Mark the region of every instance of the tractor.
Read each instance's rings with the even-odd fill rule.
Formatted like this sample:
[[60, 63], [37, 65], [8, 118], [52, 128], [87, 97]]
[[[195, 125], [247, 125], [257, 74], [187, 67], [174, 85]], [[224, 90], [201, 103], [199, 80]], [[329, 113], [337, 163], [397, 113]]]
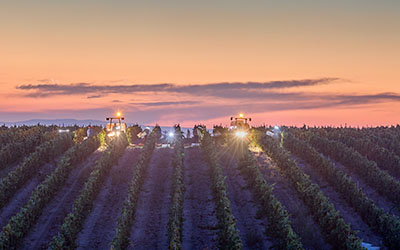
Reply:
[[244, 117], [244, 114], [240, 113], [238, 117], [232, 117], [230, 118], [231, 122], [230, 124], [229, 131], [232, 131], [236, 137], [242, 139], [246, 138], [249, 133], [250, 129], [249, 123], [247, 123], [251, 121], [251, 118]]
[[115, 117], [108, 117], [107, 116], [106, 121], [109, 121], [109, 123], [107, 123], [106, 128], [107, 135], [110, 137], [118, 136], [122, 133], [125, 133], [126, 131], [126, 123], [122, 122], [123, 120], [124, 122], [124, 116], [123, 118], [120, 112], [117, 112]]

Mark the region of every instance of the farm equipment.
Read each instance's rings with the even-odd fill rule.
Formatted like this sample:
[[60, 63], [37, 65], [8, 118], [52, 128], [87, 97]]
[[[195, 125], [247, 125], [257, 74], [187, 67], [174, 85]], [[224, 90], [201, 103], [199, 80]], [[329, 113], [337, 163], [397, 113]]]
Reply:
[[282, 135], [282, 132], [280, 127], [276, 125], [277, 126], [275, 126], [270, 129], [266, 131], [266, 135], [267, 135], [275, 139], [275, 140], [279, 140]]
[[106, 120], [110, 122], [108, 123], [107, 124], [106, 129], [107, 135], [111, 137], [115, 136], [119, 136], [121, 133], [125, 133], [126, 131], [126, 123], [122, 122], [123, 120], [124, 122], [124, 117], [122, 117], [120, 112], [116, 112], [116, 117], [107, 117]]
[[139, 133], [138, 132], [137, 136], [139, 139], [143, 139], [148, 135], [152, 132], [151, 131], [150, 127], [147, 127]]
[[249, 133], [250, 129], [249, 123], [247, 123], [251, 121], [251, 118], [244, 117], [244, 114], [240, 113], [238, 117], [232, 117], [230, 118], [231, 122], [230, 124], [229, 131], [231, 131], [234, 133], [235, 137], [242, 139], [246, 137]]

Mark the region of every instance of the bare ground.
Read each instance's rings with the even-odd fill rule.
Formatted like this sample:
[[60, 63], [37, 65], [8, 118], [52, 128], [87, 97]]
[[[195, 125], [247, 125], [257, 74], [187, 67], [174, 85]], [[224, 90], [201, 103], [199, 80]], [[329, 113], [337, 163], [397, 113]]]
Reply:
[[237, 160], [230, 154], [226, 154], [221, 157], [224, 173], [226, 180], [228, 195], [229, 201], [230, 199], [233, 214], [237, 221], [237, 227], [240, 231], [239, 233], [243, 243], [243, 249], [269, 249], [273, 246], [273, 242], [265, 235], [266, 219], [257, 217], [258, 205], [254, 199], [251, 192], [248, 188], [245, 179], [241, 176]]
[[47, 163], [41, 166], [38, 173], [33, 176], [23, 187], [16, 191], [16, 192], [7, 205], [2, 208], [0, 212], [0, 228], [4, 227], [8, 222], [11, 217], [19, 212], [20, 208], [28, 201], [32, 193], [37, 186], [39, 184], [45, 179], [47, 175], [51, 174], [56, 167], [56, 163], [61, 157], [61, 156], [49, 163]]
[[169, 220], [169, 209], [171, 201], [171, 197], [170, 197], [172, 185], [172, 178], [173, 170], [171, 162], [172, 158], [172, 150], [169, 148], [156, 148], [154, 152], [148, 168], [147, 175], [139, 195], [137, 209], [135, 216], [135, 220], [133, 224], [130, 239], [131, 242], [130, 249], [167, 249], [168, 245], [167, 224]]
[[381, 249], [385, 249], [382, 239], [377, 233], [374, 233], [353, 208], [347, 204], [345, 200], [341, 198], [341, 194], [335, 191], [335, 189], [327, 182], [308, 164], [299, 158], [293, 155], [293, 159], [297, 162], [299, 167], [307, 174], [309, 175], [311, 180], [315, 183], [319, 185], [322, 191], [327, 198], [333, 203], [335, 207], [341, 214], [346, 222], [350, 224], [353, 230], [360, 231], [356, 234], [360, 238], [365, 242], [373, 244], [375, 246], [380, 246]]
[[184, 164], [185, 166], [184, 183], [186, 191], [184, 196], [183, 211], [184, 222], [183, 223], [183, 230], [182, 249], [198, 249], [202, 250], [207, 249], [217, 249], [218, 241], [218, 230], [216, 227], [218, 223], [215, 212], [215, 205], [212, 194], [211, 187], [211, 182], [209, 168], [203, 158], [201, 149], [198, 147], [194, 147], [185, 149], [185, 160]]
[[325, 250], [332, 249], [332, 246], [325, 242], [321, 229], [314, 219], [307, 206], [299, 197], [297, 192], [287, 179], [279, 173], [279, 169], [270, 157], [268, 157], [265, 153], [255, 154], [258, 161], [260, 169], [268, 183], [274, 185], [274, 194], [290, 214], [290, 219], [292, 223], [293, 230], [300, 236], [303, 244], [306, 249], [323, 249]]
[[133, 170], [137, 163], [141, 149], [130, 147], [128, 147], [116, 166], [111, 169], [110, 173], [105, 182], [105, 183], [96, 199], [92, 210], [85, 222], [76, 242], [78, 249], [110, 249], [110, 244], [115, 234], [115, 230], [117, 226], [118, 219], [121, 213], [122, 205], [127, 193], [128, 186], [133, 174]]
[[31, 230], [29, 234], [25, 237], [22, 243], [22, 249], [32, 250], [37, 249], [47, 249], [48, 245], [54, 236], [57, 235], [59, 229], [65, 217], [72, 209], [74, 199], [79, 193], [84, 183], [89, 176], [92, 168], [100, 157], [104, 149], [99, 149], [93, 153], [89, 158], [72, 170], [68, 179], [56, 196], [44, 209], [35, 226]]

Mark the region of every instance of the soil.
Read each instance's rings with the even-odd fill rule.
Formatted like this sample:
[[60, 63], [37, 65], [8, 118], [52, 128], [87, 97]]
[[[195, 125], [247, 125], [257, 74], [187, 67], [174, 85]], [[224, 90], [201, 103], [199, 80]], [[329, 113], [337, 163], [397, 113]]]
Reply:
[[210, 174], [208, 165], [203, 158], [201, 149], [198, 147], [193, 147], [185, 149], [185, 158], [184, 162], [185, 168], [184, 179], [185, 191], [183, 207], [183, 215], [184, 219], [183, 226], [182, 249], [205, 250], [217, 249], [218, 241], [218, 230], [217, 226], [218, 222], [215, 212], [216, 207], [212, 195]]
[[240, 173], [237, 160], [230, 154], [226, 154], [221, 157], [224, 175], [227, 177], [225, 181], [227, 185], [227, 190], [229, 201], [230, 199], [233, 214], [237, 221], [236, 223], [243, 245], [243, 249], [269, 249], [273, 246], [273, 242], [266, 236], [265, 232], [266, 222], [264, 218], [257, 217], [258, 205], [253, 198], [251, 191], [247, 186], [246, 182]]
[[24, 239], [22, 243], [22, 249], [32, 250], [37, 249], [47, 249], [48, 245], [54, 236], [57, 235], [59, 229], [62, 224], [65, 217], [72, 209], [74, 199], [79, 193], [85, 182], [88, 178], [95, 163], [100, 157], [104, 149], [99, 149], [93, 153], [82, 163], [72, 170], [66, 182], [54, 198], [43, 210], [42, 214], [37, 221], [35, 225]]
[[290, 215], [293, 230], [300, 236], [303, 244], [306, 249], [332, 249], [332, 246], [325, 241], [320, 227], [314, 220], [307, 206], [300, 198], [297, 192], [288, 179], [281, 175], [278, 168], [273, 160], [264, 153], [255, 153], [256, 158], [258, 161], [260, 169], [264, 177], [269, 184], [274, 186], [274, 194], [277, 198], [287, 210]]
[[312, 181], [320, 186], [321, 190], [324, 194], [333, 203], [335, 207], [340, 213], [346, 222], [350, 224], [353, 230], [358, 231], [357, 236], [365, 242], [372, 244], [374, 246], [378, 246], [382, 249], [386, 249], [383, 244], [383, 240], [378, 234], [374, 233], [353, 208], [347, 204], [347, 202], [343, 199], [341, 197], [340, 193], [336, 192], [334, 188], [308, 164], [299, 158], [293, 155], [293, 158], [304, 172], [309, 175]]
[[168, 243], [167, 226], [169, 219], [169, 209], [171, 202], [172, 177], [173, 173], [172, 160], [173, 150], [170, 148], [156, 148], [154, 152], [148, 168], [146, 177], [139, 195], [136, 213], [135, 214], [135, 220], [133, 224], [130, 239], [131, 244], [128, 249], [168, 249]]
[[126, 198], [128, 186], [133, 174], [133, 170], [135, 167], [139, 158], [140, 153], [140, 149], [131, 147], [128, 147], [116, 166], [113, 166], [101, 190], [94, 203], [93, 209], [85, 221], [82, 231], [79, 234], [76, 243], [78, 245], [78, 249], [109, 249], [112, 240], [115, 234], [115, 230], [121, 211], [123, 202]]

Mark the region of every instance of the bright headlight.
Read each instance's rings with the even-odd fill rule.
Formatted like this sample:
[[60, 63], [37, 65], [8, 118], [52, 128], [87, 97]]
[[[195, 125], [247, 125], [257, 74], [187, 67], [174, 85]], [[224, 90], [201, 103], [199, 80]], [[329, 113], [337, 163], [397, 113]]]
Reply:
[[247, 133], [244, 131], [236, 131], [235, 134], [237, 137], [241, 138], [245, 137]]
[[111, 132], [107, 135], [110, 137], [115, 136], [115, 132]]
[[168, 136], [169, 134], [169, 137], [174, 137], [174, 133], [173, 132], [169, 132]]

